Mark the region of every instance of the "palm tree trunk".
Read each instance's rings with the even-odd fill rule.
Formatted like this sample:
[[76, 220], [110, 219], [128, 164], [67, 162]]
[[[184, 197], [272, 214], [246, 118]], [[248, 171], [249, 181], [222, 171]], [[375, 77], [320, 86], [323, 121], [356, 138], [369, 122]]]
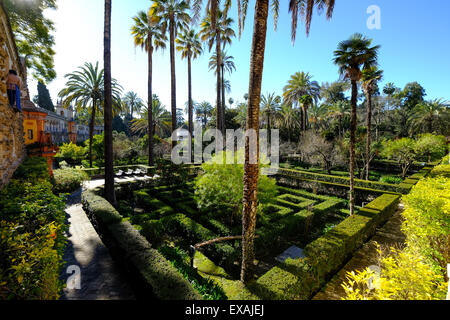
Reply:
[[217, 71], [217, 98], [216, 96], [217, 102], [217, 129], [224, 133], [222, 126], [222, 118], [221, 95], [221, 70], [220, 72], [221, 66], [220, 68], [221, 62], [221, 45], [220, 34], [217, 29], [216, 32], [216, 41]]
[[96, 109], [96, 102], [94, 99], [92, 108], [89, 132], [89, 160], [90, 168], [94, 167], [93, 166], [93, 157], [92, 152], [93, 136], [95, 123]]
[[367, 128], [367, 132], [366, 153], [366, 171], [365, 175], [367, 176], [365, 178], [368, 182], [369, 178], [370, 162], [371, 142], [371, 138], [372, 130], [371, 132], [372, 120], [372, 97], [369, 91], [367, 94], [367, 120], [366, 124]]
[[[172, 123], [172, 133], [176, 131], [177, 127], [177, 119], [176, 96], [176, 87], [175, 54], [175, 47], [174, 43], [175, 39], [175, 24], [174, 19], [172, 16], [170, 23], [169, 29], [170, 33], [170, 51], [171, 73], [171, 101]], [[172, 141], [172, 148], [176, 147], [176, 141]]]
[[355, 144], [356, 140], [357, 110], [356, 111], [357, 105], [357, 98], [358, 92], [356, 79], [351, 81], [352, 87], [352, 92], [351, 105], [352, 109], [351, 113], [350, 146], [350, 215], [354, 215], [355, 200], [354, 181], [355, 159]]
[[152, 39], [151, 35], [149, 33], [149, 41], [148, 64], [148, 142], [149, 166], [154, 166], [153, 151], [153, 138], [154, 134], [153, 125], [153, 104], [152, 81], [152, 56], [153, 52]]
[[222, 61], [221, 66], [221, 72], [222, 96], [222, 126], [224, 134], [226, 130], [225, 122], [226, 112], [225, 92], [224, 73], [224, 66]]
[[[189, 53], [188, 58], [188, 129], [190, 134], [190, 138], [192, 141], [193, 133], [193, 111], [192, 90], [192, 81], [191, 60], [191, 56]], [[193, 155], [191, 151], [191, 162], [193, 159]]]
[[257, 192], [259, 169], [259, 113], [264, 60], [267, 28], [267, 23], [269, 0], [257, 0], [255, 6], [255, 12], [250, 71], [249, 98], [247, 118], [247, 130], [255, 130], [257, 134], [257, 154], [255, 159], [250, 159], [250, 139], [246, 138], [244, 176], [243, 207], [242, 223], [243, 227], [242, 256], [241, 282], [247, 283], [253, 278], [254, 258], [254, 245], [258, 199]]
[[104, 43], [104, 88], [105, 92], [104, 113], [104, 124], [105, 166], [105, 197], [112, 205], [116, 205], [114, 182], [113, 144], [112, 127], [112, 91], [111, 84], [112, 80], [111, 71], [111, 22], [112, 0], [105, 0]]

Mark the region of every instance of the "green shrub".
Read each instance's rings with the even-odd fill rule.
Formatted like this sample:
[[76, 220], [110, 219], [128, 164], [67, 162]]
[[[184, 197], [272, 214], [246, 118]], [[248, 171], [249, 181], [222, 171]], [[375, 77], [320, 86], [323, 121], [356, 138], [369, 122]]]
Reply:
[[59, 277], [62, 265], [62, 258], [66, 242], [65, 232], [68, 228], [65, 224], [65, 202], [63, 198], [53, 194], [46, 160], [42, 158], [31, 158], [24, 161], [15, 174], [15, 177], [0, 193], [0, 299], [29, 300], [37, 299], [42, 300], [58, 299], [62, 285]]
[[211, 280], [208, 280], [200, 276], [197, 271], [190, 266], [190, 260], [189, 256], [186, 252], [181, 249], [176, 247], [175, 248], [166, 246], [159, 249], [159, 251], [165, 258], [169, 260], [172, 264], [183, 276], [187, 280], [192, 284], [193, 288], [201, 294], [205, 300], [226, 300], [227, 298], [222, 288], [220, 287]]
[[437, 177], [426, 179], [421, 181], [412, 189], [411, 193], [403, 198], [406, 208], [402, 214], [405, 219], [402, 229], [406, 236], [408, 246], [415, 248], [424, 257], [433, 265], [436, 270], [445, 273], [447, 264], [450, 260], [450, 240], [448, 235], [450, 234], [450, 217], [449, 213], [450, 205], [450, 178]]
[[31, 233], [26, 232], [23, 227], [15, 223], [8, 223], [4, 221], [0, 221], [0, 300], [54, 300], [59, 298], [62, 285], [59, 279], [60, 275], [60, 271], [63, 265], [62, 257], [56, 249], [56, 234], [60, 232], [60, 229], [55, 222], [39, 227], [35, 232]]
[[65, 169], [53, 170], [55, 186], [54, 187], [54, 191], [56, 194], [63, 193], [72, 193], [78, 189], [79, 189], [81, 185], [84, 181], [88, 180], [88, 175], [83, 171], [79, 169], [67, 168]]
[[43, 180], [50, 180], [49, 170], [48, 169], [48, 165], [46, 159], [42, 157], [30, 157], [25, 159], [23, 163], [17, 169], [14, 174], [13, 179], [22, 180], [32, 181]]
[[58, 152], [55, 156], [55, 158], [59, 160], [64, 161], [71, 165], [81, 165], [82, 161], [86, 158], [86, 148], [81, 146], [79, 146], [70, 142], [71, 143], [61, 145]]
[[97, 195], [91, 191], [85, 191], [82, 195], [82, 200], [83, 208], [89, 216], [95, 218], [96, 221], [105, 225], [113, 224], [118, 223], [122, 221], [122, 217], [111, 205], [107, 200]]
[[188, 281], [184, 279], [180, 273], [156, 250], [144, 239], [134, 227], [127, 222], [121, 222], [123, 223], [109, 224], [108, 229], [122, 257], [126, 257], [126, 261], [132, 265], [144, 282], [148, 284], [152, 289], [153, 293], [158, 299], [165, 300], [201, 300], [201, 296], [196, 292]]
[[379, 181], [383, 183], [395, 184], [399, 184], [404, 180], [400, 177], [394, 176], [389, 176], [385, 175], [381, 177]]

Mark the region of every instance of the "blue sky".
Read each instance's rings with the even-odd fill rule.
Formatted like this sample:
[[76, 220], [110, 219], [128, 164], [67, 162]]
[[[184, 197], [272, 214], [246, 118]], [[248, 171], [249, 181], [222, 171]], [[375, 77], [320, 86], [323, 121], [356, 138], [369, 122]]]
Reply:
[[[263, 93], [272, 92], [279, 94], [292, 74], [299, 71], [310, 72], [319, 83], [338, 80], [337, 67], [332, 63], [333, 53], [339, 42], [357, 31], [374, 39], [374, 43], [382, 46], [379, 59], [380, 67], [386, 72], [383, 83], [392, 82], [402, 88], [407, 82], [418, 81], [426, 90], [428, 99], [441, 98], [450, 101], [450, 43], [449, 39], [450, 25], [450, 0], [430, 0], [426, 2], [405, 0], [337, 0], [333, 18], [329, 21], [322, 15], [315, 13], [309, 38], [305, 36], [304, 25], [299, 25], [296, 42], [293, 46], [290, 39], [290, 17], [288, 11], [288, 0], [281, 0], [278, 30], [274, 32], [272, 16], [269, 21], [263, 83]], [[58, 78], [48, 85], [53, 100], [65, 84], [64, 75], [86, 62], [103, 61], [103, 0], [58, 0], [58, 10], [45, 13], [56, 23], [56, 54], [55, 61]], [[147, 95], [147, 55], [134, 46], [130, 32], [133, 16], [140, 10], [147, 9], [152, 2], [148, 0], [113, 0], [112, 59], [113, 77], [119, 80], [125, 91], [136, 91], [144, 100]], [[234, 56], [237, 69], [230, 77], [232, 91], [230, 95], [236, 102], [243, 101], [243, 96], [248, 90], [251, 41], [253, 29], [253, 13], [254, 1], [250, 1], [249, 12], [244, 32], [240, 40], [236, 38], [231, 47], [227, 48], [228, 54]], [[193, 63], [193, 97], [195, 101], [215, 102], [215, 75], [208, 71], [208, 60], [211, 55], [205, 47], [204, 55]], [[170, 109], [170, 76], [169, 49], [154, 56], [154, 92], [159, 95], [166, 107]], [[187, 63], [178, 56], [176, 61], [177, 71], [177, 106], [183, 108], [187, 98]], [[377, 5], [381, 10], [381, 30], [369, 30], [366, 23], [369, 16], [366, 9], [371, 5]], [[30, 81], [31, 95], [36, 94], [36, 82]], [[237, 17], [236, 0], [230, 16]], [[237, 18], [235, 26], [237, 34]]]

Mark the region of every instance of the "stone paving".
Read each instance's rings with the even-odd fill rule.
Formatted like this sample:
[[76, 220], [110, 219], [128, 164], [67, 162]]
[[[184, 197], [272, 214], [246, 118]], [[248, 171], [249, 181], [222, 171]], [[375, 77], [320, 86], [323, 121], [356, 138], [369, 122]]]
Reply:
[[107, 249], [101, 240], [81, 206], [80, 201], [81, 189], [69, 199], [67, 210], [69, 228], [68, 235], [68, 243], [63, 260], [67, 262], [62, 273], [62, 279], [67, 286], [63, 291], [62, 300], [133, 300], [134, 296], [126, 281], [121, 276]]
[[394, 215], [385, 225], [378, 229], [376, 234], [360, 250], [355, 253], [351, 259], [312, 300], [341, 300], [345, 293], [345, 292], [341, 285], [342, 284], [347, 281], [347, 273], [352, 271], [363, 270], [373, 265], [377, 265], [379, 255], [377, 251], [377, 243], [383, 248], [396, 247], [396, 248], [404, 246], [405, 236], [401, 231], [401, 227], [403, 219], [401, 215], [403, 209], [401, 205], [398, 210]]

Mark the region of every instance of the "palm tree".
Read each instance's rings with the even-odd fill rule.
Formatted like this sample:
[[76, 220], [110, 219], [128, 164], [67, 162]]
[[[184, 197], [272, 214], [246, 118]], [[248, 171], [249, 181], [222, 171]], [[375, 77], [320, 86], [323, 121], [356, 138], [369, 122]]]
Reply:
[[208, 120], [212, 115], [213, 109], [214, 109], [210, 103], [206, 101], [203, 102], [195, 105], [195, 110], [196, 116], [199, 121], [200, 119], [204, 128], [205, 128], [208, 122]]
[[[170, 52], [171, 74], [171, 101], [172, 123], [172, 131], [175, 132], [177, 128], [177, 117], [176, 94], [176, 77], [175, 54], [175, 40], [180, 29], [186, 29], [191, 19], [187, 11], [189, 8], [188, 2], [181, 0], [155, 0], [151, 8], [150, 7], [149, 15], [152, 21], [160, 25], [163, 33], [169, 32]], [[176, 141], [172, 141], [172, 147], [176, 146]]]
[[276, 122], [279, 116], [281, 97], [276, 95], [275, 93], [269, 93], [271, 94], [263, 95], [261, 98], [261, 112], [264, 117], [266, 117], [266, 122], [268, 133], [269, 143], [270, 145], [270, 132], [272, 128], [272, 123]]
[[234, 120], [235, 121], [239, 124], [241, 128], [245, 128], [246, 126], [247, 116], [248, 104], [246, 103], [240, 103], [239, 105], [238, 103], [237, 110], [238, 112]]
[[[252, 279], [254, 264], [254, 243], [258, 202], [257, 190], [259, 171], [259, 154], [256, 155], [256, 159], [250, 159], [250, 153], [249, 138], [246, 143], [244, 175], [243, 217], [242, 218], [243, 226], [241, 282], [246, 283]], [[251, 129], [255, 130], [259, 139], [259, 112], [266, 40], [269, 5], [269, 0], [256, 0], [254, 19], [254, 25], [250, 65], [250, 75], [248, 109], [247, 120], [247, 129]], [[325, 0], [307, 1], [306, 6], [304, 0], [291, 0], [289, 8], [293, 18], [292, 29], [292, 39], [295, 40], [298, 16], [303, 14], [305, 16], [306, 32], [309, 33], [313, 10], [316, 5], [319, 8], [327, 8], [327, 17], [331, 18], [334, 6], [335, 0]], [[245, 21], [248, 5], [248, 1], [238, 1], [239, 23], [239, 33], [240, 35], [245, 25]], [[277, 27], [279, 0], [273, 0], [272, 7], [274, 12], [275, 28]], [[217, 11], [218, 0], [210, 0], [208, 9], [212, 12]], [[202, 0], [195, 0], [194, 8], [200, 11]], [[215, 17], [211, 24], [215, 26]]]
[[[227, 13], [230, 2], [228, 0], [225, 4], [224, 12], [219, 10], [219, 2], [215, 10], [209, 10], [207, 15], [201, 24], [201, 30], [202, 40], [208, 42], [209, 51], [211, 51], [215, 43], [216, 47], [215, 57], [210, 58], [216, 61], [212, 64], [216, 67], [217, 87], [217, 128], [221, 130], [224, 134], [225, 114], [225, 108], [224, 89], [222, 84], [223, 78], [223, 68], [226, 66], [223, 60], [224, 56], [222, 52], [222, 48], [224, 49], [227, 44], [231, 44], [233, 36], [235, 38], [235, 33], [231, 26], [233, 22], [233, 19], [227, 17]], [[212, 65], [210, 61], [210, 71]], [[225, 66], [221, 66], [223, 62]], [[215, 12], [215, 15], [210, 13]]]
[[365, 176], [366, 180], [369, 180], [370, 160], [370, 156], [372, 140], [372, 97], [378, 88], [377, 83], [382, 79], [383, 75], [383, 71], [378, 69], [376, 65], [362, 71], [362, 88], [366, 96], [367, 104], [367, 115], [366, 122], [367, 132], [366, 151], [365, 155], [366, 159], [366, 168]]
[[138, 115], [144, 106], [143, 100], [139, 97], [137, 93], [131, 91], [126, 93], [122, 100], [123, 100], [124, 104], [126, 108], [126, 111], [131, 117], [133, 120], [133, 115], [135, 111]]
[[320, 97], [320, 86], [317, 81], [312, 81], [312, 76], [308, 73], [302, 72], [298, 72], [292, 75], [288, 83], [284, 88], [284, 92], [283, 95], [285, 103], [294, 105], [295, 106], [301, 105], [302, 113], [301, 126], [303, 130], [307, 130], [307, 112], [308, 108], [313, 102], [317, 103]]
[[288, 141], [290, 144], [292, 136], [292, 132], [300, 126], [300, 124], [301, 120], [299, 119], [298, 112], [289, 104], [283, 104], [281, 107], [280, 111], [280, 115], [277, 122], [278, 126], [281, 127], [285, 128], [288, 132]]
[[[450, 109], [447, 102], [442, 99], [436, 99], [431, 101], [426, 101], [417, 105], [413, 110], [413, 113], [409, 121], [413, 127], [421, 129], [425, 132], [429, 133], [433, 133], [435, 127], [439, 127], [443, 124], [448, 123], [450, 115]], [[445, 134], [447, 132], [442, 132]]]
[[[89, 157], [90, 167], [92, 167], [92, 146], [94, 127], [97, 115], [102, 114], [103, 112], [105, 94], [104, 81], [104, 71], [99, 69], [99, 63], [97, 62], [95, 66], [90, 63], [85, 63], [85, 65], [75, 72], [64, 75], [67, 80], [65, 88], [58, 93], [59, 97], [63, 99], [63, 107], [68, 107], [73, 104], [79, 113], [83, 109], [89, 109], [90, 116], [91, 116], [89, 128], [90, 132], [89, 149]], [[111, 84], [113, 107], [113, 116], [121, 111], [121, 104], [120, 99], [122, 88], [115, 79], [111, 79]]]
[[[224, 79], [225, 70], [230, 74], [237, 69], [234, 63], [234, 56], [228, 56], [226, 52], [222, 51], [220, 54], [221, 57], [217, 58], [217, 53], [214, 53], [211, 57], [209, 61], [209, 71], [215, 70], [216, 75], [218, 68], [221, 73], [222, 97], [222, 111], [225, 110], [226, 102], [225, 94], [230, 92], [230, 85], [229, 81]], [[219, 67], [218, 65], [218, 61], [222, 61]], [[231, 38], [229, 41], [231, 42]]]
[[[171, 122], [171, 114], [165, 108], [161, 103], [157, 95], [153, 95], [152, 104], [152, 116], [151, 131], [155, 134], [161, 137], [169, 133], [170, 136]], [[143, 134], [148, 134], [149, 130], [149, 124], [148, 119], [149, 115], [148, 108], [144, 108], [140, 115], [140, 119], [134, 119], [132, 122], [131, 129], [134, 133]]]
[[111, 65], [111, 22], [112, 0], [105, 0], [104, 25], [104, 139], [105, 149], [105, 188], [104, 193], [105, 197], [112, 205], [116, 205], [115, 189], [114, 182], [113, 144], [112, 122], [113, 118], [112, 86]]
[[325, 104], [313, 104], [310, 109], [308, 121], [313, 125], [315, 131], [319, 130], [318, 129], [324, 121], [325, 116], [328, 110], [327, 109], [328, 106]]
[[344, 133], [343, 125], [342, 124], [344, 117], [351, 114], [351, 106], [349, 102], [345, 100], [341, 100], [334, 103], [330, 106], [328, 108], [329, 112], [329, 116], [333, 118], [337, 118], [338, 119], [339, 127], [339, 137], [343, 137]]
[[[165, 43], [167, 39], [161, 27], [161, 25], [154, 21], [150, 15], [143, 11], [141, 11], [133, 18], [134, 22], [131, 32], [134, 38], [134, 43], [136, 47], [139, 46], [148, 53], [148, 101], [147, 110], [151, 110], [153, 93], [152, 86], [153, 60], [153, 52], [156, 50], [165, 48]], [[149, 166], [153, 166], [153, 132], [149, 131], [148, 133], [149, 143], [149, 148], [148, 152], [149, 156]], [[150, 111], [148, 118], [149, 123], [152, 123], [152, 115]], [[130, 114], [132, 116], [133, 109]], [[135, 111], [139, 113], [139, 109]]]
[[182, 59], [187, 59], [188, 63], [188, 129], [192, 138], [193, 134], [193, 112], [192, 89], [192, 78], [191, 63], [192, 59], [197, 59], [202, 53], [202, 44], [200, 41], [199, 35], [194, 30], [190, 30], [186, 29], [176, 40], [177, 44], [176, 50], [181, 52]]
[[372, 40], [364, 37], [364, 36], [356, 32], [350, 39], [343, 41], [339, 44], [337, 49], [334, 53], [334, 63], [339, 66], [339, 70], [340, 74], [343, 79], [350, 79], [352, 88], [351, 108], [352, 106], [351, 121], [350, 148], [350, 214], [353, 215], [355, 202], [354, 187], [355, 152], [357, 116], [356, 110], [357, 106], [358, 88], [358, 83], [361, 79], [362, 75], [361, 68], [368, 69], [376, 64], [378, 54], [379, 46], [372, 46]]

